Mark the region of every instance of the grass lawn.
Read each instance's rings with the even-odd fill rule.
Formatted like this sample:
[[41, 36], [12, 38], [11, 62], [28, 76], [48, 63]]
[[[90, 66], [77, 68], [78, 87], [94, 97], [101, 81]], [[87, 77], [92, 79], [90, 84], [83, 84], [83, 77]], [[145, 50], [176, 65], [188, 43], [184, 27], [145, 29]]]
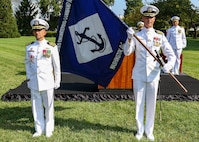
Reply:
[[199, 39], [194, 39], [189, 37], [187, 41], [188, 48], [187, 46], [183, 51], [183, 66], [182, 68], [183, 72], [197, 79], [199, 79]]
[[[43, 141], [56, 142], [132, 142], [136, 141], [134, 134], [136, 132], [135, 115], [135, 102], [130, 100], [126, 101], [112, 101], [96, 103], [95, 102], [61, 101], [55, 101], [55, 131], [53, 136], [48, 139], [44, 136], [37, 138], [32, 138], [32, 133], [34, 132], [34, 128], [30, 101], [14, 102], [6, 102], [0, 101], [0, 135], [1, 133], [0, 141], [5, 142], [34, 142], [38, 141], [45, 142]], [[199, 111], [198, 113], [199, 106], [198, 102], [163, 101], [162, 102], [162, 112], [160, 109], [160, 100], [157, 104], [156, 116], [154, 133], [157, 142], [199, 142]], [[20, 38], [14, 38], [10, 39], [0, 38], [0, 97], [10, 89], [13, 89], [20, 85], [25, 79], [25, 69], [24, 64], [25, 46], [32, 41], [34, 41], [34, 37], [22, 37]], [[195, 78], [199, 79], [199, 39], [188, 38], [188, 47], [183, 50], [183, 72]], [[149, 141], [144, 137], [141, 141], [145, 142]], [[162, 122], [159, 117], [160, 111], [162, 115]], [[47, 38], [51, 41], [56, 40], [53, 38]]]

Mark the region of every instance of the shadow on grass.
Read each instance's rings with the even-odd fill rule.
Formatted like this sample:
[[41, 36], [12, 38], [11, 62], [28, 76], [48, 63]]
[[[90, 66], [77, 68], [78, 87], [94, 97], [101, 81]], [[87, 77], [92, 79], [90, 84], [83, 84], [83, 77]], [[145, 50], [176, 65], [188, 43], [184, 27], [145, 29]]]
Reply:
[[[0, 128], [5, 130], [9, 130], [18, 131], [16, 130], [29, 131], [34, 132], [34, 122], [32, 114], [32, 110], [31, 107], [10, 107], [8, 108], [0, 108]], [[104, 124], [96, 123], [92, 123], [88, 121], [84, 120], [78, 120], [70, 118], [69, 119], [57, 118], [55, 115], [55, 127], [57, 126], [64, 127], [68, 127], [73, 131], [79, 131], [84, 129], [101, 130], [117, 131], [129, 133], [136, 133], [136, 131], [118, 126], [102, 125]], [[66, 108], [58, 106], [56, 106], [55, 109], [55, 111], [61, 111], [67, 109], [71, 109], [70, 107]]]
[[[34, 131], [34, 122], [32, 114], [32, 108], [30, 107], [10, 107], [8, 108], [0, 108], [0, 129], [8, 130], [12, 130], [14, 131], [18, 130], [29, 131]], [[65, 109], [71, 109], [69, 108], [65, 108], [58, 106], [56, 106], [55, 109], [55, 111], [61, 111]]]
[[17, 72], [16, 75], [26, 75], [26, 72], [24, 71], [19, 71], [21, 72]]
[[28, 130], [32, 129], [31, 124], [33, 121], [31, 109], [31, 107], [10, 107], [8, 108], [0, 108], [0, 127], [1, 129], [18, 130]]
[[136, 132], [135, 130], [124, 128], [119, 126], [115, 126], [105, 125], [95, 122], [97, 123], [93, 123], [85, 120], [77, 120], [72, 118], [66, 119], [64, 120], [60, 118], [56, 118], [57, 125], [61, 127], [68, 127], [73, 131], [79, 131], [87, 129], [90, 130], [105, 130], [119, 132], [131, 133], [135, 134]]

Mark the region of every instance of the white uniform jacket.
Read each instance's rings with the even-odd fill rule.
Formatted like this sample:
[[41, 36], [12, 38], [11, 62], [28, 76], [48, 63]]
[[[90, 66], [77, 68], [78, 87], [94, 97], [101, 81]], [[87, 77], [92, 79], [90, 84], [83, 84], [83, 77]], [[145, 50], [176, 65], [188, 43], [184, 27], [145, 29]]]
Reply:
[[40, 91], [46, 90], [54, 88], [56, 84], [60, 84], [61, 77], [60, 68], [60, 61], [58, 49], [56, 45], [52, 46], [47, 40], [42, 40], [44, 41], [36, 41], [32, 43], [26, 47], [26, 58], [25, 56], [26, 74], [28, 80], [29, 78], [28, 84], [28, 88]]
[[167, 30], [167, 34], [166, 36], [173, 49], [181, 49], [186, 47], [187, 46], [187, 42], [184, 28], [179, 26], [173, 26]]
[[[135, 63], [134, 67], [132, 71], [132, 79], [139, 80], [146, 82], [150, 82], [155, 80], [159, 80], [160, 76], [160, 64], [156, 61], [154, 61], [154, 59], [152, 55], [140, 44], [138, 40], [137, 40], [133, 37], [130, 43], [128, 42], [128, 38], [124, 46], [124, 54], [127, 56], [131, 54], [133, 52], [135, 52]], [[154, 30], [153, 28], [149, 29], [143, 28], [142, 30], [136, 33], [137, 37], [147, 46], [154, 55], [156, 55], [155, 49], [158, 53], [159, 52], [161, 48], [165, 56], [167, 56], [168, 60], [168, 64], [169, 64], [173, 67], [174, 62], [175, 60], [175, 56], [170, 44], [169, 43], [165, 36], [162, 32]]]

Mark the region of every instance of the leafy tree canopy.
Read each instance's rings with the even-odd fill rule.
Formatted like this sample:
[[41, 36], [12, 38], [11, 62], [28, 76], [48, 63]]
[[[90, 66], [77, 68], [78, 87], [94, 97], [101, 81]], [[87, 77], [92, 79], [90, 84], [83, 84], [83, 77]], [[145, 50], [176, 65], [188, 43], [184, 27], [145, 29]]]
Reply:
[[32, 0], [22, 0], [20, 4], [15, 13], [15, 18], [16, 16], [18, 28], [22, 36], [23, 35], [29, 35], [33, 34], [31, 32], [30, 22], [38, 13], [38, 6], [35, 4], [30, 1]]
[[115, 1], [113, 0], [102, 0], [109, 6], [113, 6]]
[[[195, 30], [195, 38], [196, 36], [196, 29], [198, 25], [199, 27], [199, 13], [198, 8], [193, 5], [190, 0], [154, 0], [151, 4], [156, 6], [160, 9], [160, 13], [157, 16], [154, 28], [161, 30], [165, 30], [171, 26], [171, 22], [170, 20], [172, 16], [178, 16], [181, 18], [180, 23], [180, 25], [185, 27], [185, 29], [194, 28]], [[140, 8], [143, 6], [142, 1], [143, 0], [125, 0], [126, 2], [127, 8], [125, 11], [124, 18], [125, 16], [124, 21], [130, 26], [136, 26], [136, 23], [141, 20], [142, 15], [140, 13]]]
[[15, 18], [12, 13], [13, 13], [11, 6], [11, 1], [5, 0], [1, 0], [0, 3], [0, 26], [1, 24], [0, 29], [0, 37], [3, 38], [10, 38], [19, 37], [20, 35], [18, 31], [18, 30]]

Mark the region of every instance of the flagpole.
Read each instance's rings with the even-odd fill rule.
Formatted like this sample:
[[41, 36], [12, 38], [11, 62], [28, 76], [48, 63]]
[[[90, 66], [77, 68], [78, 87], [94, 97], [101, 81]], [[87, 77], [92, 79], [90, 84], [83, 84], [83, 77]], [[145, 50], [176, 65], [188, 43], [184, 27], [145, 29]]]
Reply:
[[[150, 50], [140, 39], [135, 35], [137, 34], [133, 34], [133, 36], [141, 43], [139, 44], [143, 44], [141, 45], [155, 58], [153, 59], [157, 60], [160, 64], [162, 67], [163, 65], [160, 61]], [[187, 93], [188, 91], [187, 90], [177, 78], [170, 72], [169, 73], [170, 77], [172, 77], [176, 82], [184, 91], [185, 92]]]

